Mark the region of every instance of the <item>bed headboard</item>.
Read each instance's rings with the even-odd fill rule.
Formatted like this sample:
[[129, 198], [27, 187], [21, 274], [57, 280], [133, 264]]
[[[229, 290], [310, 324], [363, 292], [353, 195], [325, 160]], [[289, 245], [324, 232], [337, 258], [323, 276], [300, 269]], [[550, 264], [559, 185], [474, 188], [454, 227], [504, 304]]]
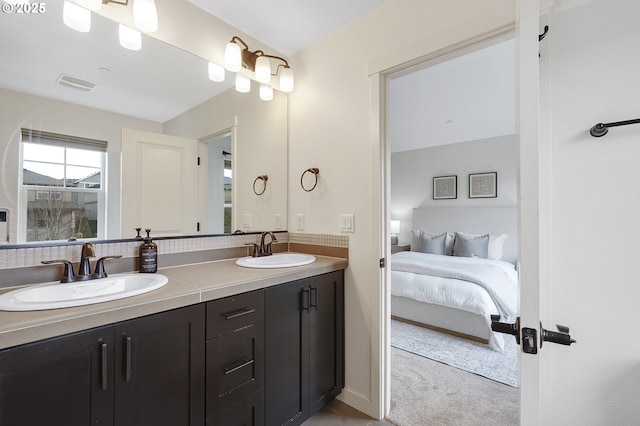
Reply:
[[426, 232], [442, 233], [447, 232], [462, 232], [480, 234], [509, 234], [504, 244], [503, 260], [516, 264], [518, 248], [517, 206], [508, 207], [437, 207], [417, 208], [413, 209], [412, 229], [420, 229]]

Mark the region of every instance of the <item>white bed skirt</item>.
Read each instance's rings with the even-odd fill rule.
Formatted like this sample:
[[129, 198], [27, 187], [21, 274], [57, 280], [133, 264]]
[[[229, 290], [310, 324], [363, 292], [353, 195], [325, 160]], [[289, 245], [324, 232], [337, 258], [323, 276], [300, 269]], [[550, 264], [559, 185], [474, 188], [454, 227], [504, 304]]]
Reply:
[[498, 350], [503, 350], [504, 346], [504, 340], [501, 334], [492, 332], [486, 318], [482, 315], [443, 306], [421, 302], [400, 296], [391, 296], [391, 315], [400, 319], [403, 319], [452, 332], [463, 337], [469, 337], [490, 344], [491, 347]]

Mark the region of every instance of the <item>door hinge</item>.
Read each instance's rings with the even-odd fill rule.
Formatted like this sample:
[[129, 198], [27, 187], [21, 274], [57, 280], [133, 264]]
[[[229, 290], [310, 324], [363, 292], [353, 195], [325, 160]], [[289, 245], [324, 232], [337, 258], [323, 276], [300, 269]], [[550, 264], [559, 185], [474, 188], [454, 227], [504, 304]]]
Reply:
[[379, 264], [381, 269], [385, 267], [385, 258], [380, 258]]

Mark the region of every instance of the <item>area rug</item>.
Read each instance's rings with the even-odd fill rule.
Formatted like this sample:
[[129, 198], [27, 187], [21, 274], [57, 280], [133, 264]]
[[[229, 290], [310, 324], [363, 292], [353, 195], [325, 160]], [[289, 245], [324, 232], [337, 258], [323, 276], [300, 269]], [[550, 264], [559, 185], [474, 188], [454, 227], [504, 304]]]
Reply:
[[391, 346], [458, 368], [505, 384], [516, 388], [518, 373], [517, 366], [517, 346], [514, 338], [505, 338], [505, 352], [494, 351], [488, 345], [396, 320], [391, 320]]

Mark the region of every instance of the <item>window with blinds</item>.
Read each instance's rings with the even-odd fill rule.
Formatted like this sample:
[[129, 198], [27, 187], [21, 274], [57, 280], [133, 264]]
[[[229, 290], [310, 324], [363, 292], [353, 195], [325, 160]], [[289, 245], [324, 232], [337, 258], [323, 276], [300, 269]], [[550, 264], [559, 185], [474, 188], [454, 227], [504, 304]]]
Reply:
[[108, 142], [26, 129], [22, 129], [22, 201], [24, 225], [20, 231], [20, 240], [28, 242], [82, 239], [91, 238], [104, 238], [104, 186], [105, 154]]

